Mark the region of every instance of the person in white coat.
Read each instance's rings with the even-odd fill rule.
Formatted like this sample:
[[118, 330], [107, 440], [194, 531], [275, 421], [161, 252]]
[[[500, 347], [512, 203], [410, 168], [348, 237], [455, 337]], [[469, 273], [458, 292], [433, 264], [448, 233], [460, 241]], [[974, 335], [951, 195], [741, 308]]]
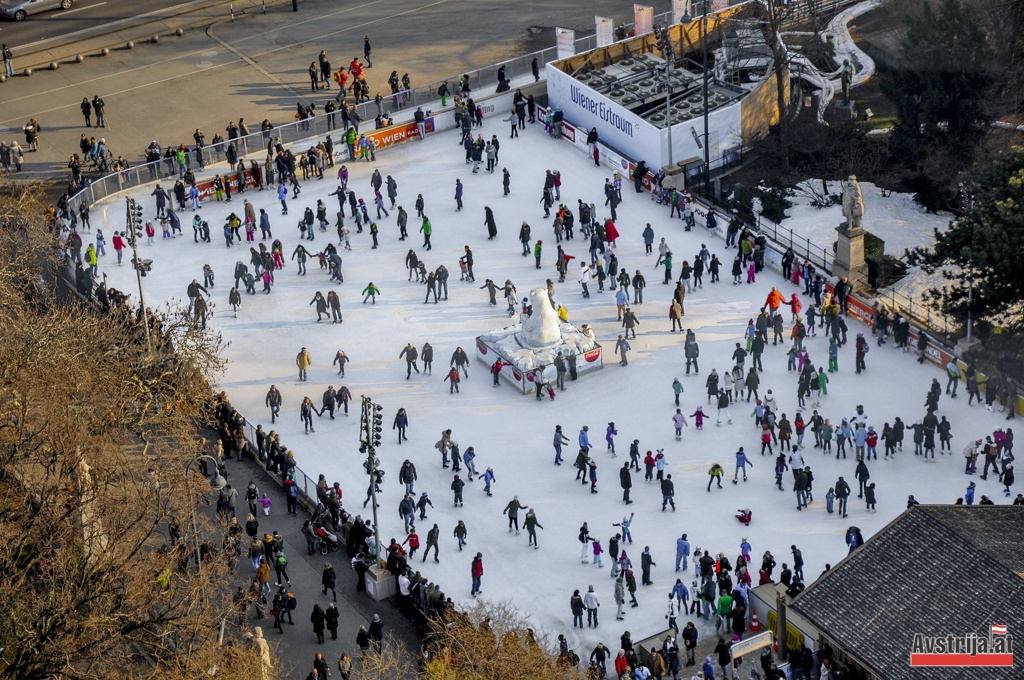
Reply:
[[668, 627], [673, 629], [677, 636], [679, 632], [676, 619], [678, 612], [678, 604], [674, 595], [670, 592], [668, 595], [668, 606], [666, 614], [666, 618], [668, 621]]
[[590, 267], [584, 262], [582, 262], [580, 268], [579, 279], [582, 289], [584, 298], [588, 298], [590, 297], [588, 285], [592, 275]]
[[789, 460], [791, 469], [795, 479], [799, 471], [805, 467], [805, 463], [802, 454], [796, 446], [794, 446]]
[[622, 574], [615, 580], [614, 593], [614, 599], [617, 606], [616, 616], [616, 620], [624, 620], [625, 589], [624, 578], [624, 574]]
[[590, 585], [586, 594], [583, 599], [587, 611], [588, 619], [588, 627], [592, 626], [596, 628], [598, 625], [598, 613], [599, 601], [594, 591], [594, 586]]

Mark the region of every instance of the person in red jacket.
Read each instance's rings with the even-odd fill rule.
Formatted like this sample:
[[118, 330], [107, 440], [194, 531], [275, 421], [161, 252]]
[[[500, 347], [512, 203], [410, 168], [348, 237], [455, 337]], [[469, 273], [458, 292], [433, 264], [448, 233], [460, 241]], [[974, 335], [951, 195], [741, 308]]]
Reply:
[[491, 367], [491, 371], [493, 378], [493, 386], [498, 387], [500, 383], [500, 376], [502, 367], [507, 364], [500, 359], [498, 359]]
[[482, 553], [477, 552], [471, 566], [472, 584], [472, 596], [475, 597], [482, 592], [481, 585], [481, 581], [483, 572], [482, 559]]
[[802, 304], [799, 299], [797, 294], [793, 293], [789, 302], [783, 299], [781, 302], [791, 307], [792, 312], [792, 316], [791, 318], [792, 322], [796, 322], [802, 309]]
[[120, 267], [122, 263], [123, 252], [126, 247], [126, 244], [120, 232], [115, 232], [113, 239], [113, 246], [117, 255], [117, 262]]
[[411, 529], [406, 540], [402, 544], [404, 547], [407, 543], [409, 547], [409, 551], [408, 555], [410, 560], [412, 559], [420, 545], [419, 538], [415, 530], [415, 527], [411, 527]]
[[624, 651], [620, 649], [615, 659], [615, 665], [616, 677], [621, 677], [630, 669]]

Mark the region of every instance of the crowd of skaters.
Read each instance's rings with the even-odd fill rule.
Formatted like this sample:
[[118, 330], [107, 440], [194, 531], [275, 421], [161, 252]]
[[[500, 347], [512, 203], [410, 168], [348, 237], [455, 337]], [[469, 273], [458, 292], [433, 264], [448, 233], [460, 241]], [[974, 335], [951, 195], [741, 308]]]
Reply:
[[[804, 458], [803, 441], [804, 429], [809, 426], [815, 438], [815, 449], [821, 449], [822, 454], [831, 454], [833, 440], [836, 444], [836, 456], [846, 457], [846, 448], [848, 445], [857, 461], [857, 467], [854, 474], [861, 488], [861, 495], [870, 496], [870, 502], [866, 502], [866, 509], [873, 509], [875, 501], [873, 497], [873, 485], [864, 483], [871, 477], [861, 471], [867, 468], [867, 460], [877, 460], [877, 453], [875, 449], [879, 435], [872, 435], [875, 426], [869, 423], [862, 409], [846, 418], [838, 418], [840, 422], [833, 424], [831, 419], [822, 417], [815, 408], [805, 425], [802, 412], [797, 412], [791, 423], [784, 412], [780, 414], [771, 389], [766, 390], [763, 399], [760, 393], [759, 374], [762, 354], [767, 351], [769, 331], [772, 335], [772, 346], [781, 345], [791, 371], [796, 374], [794, 381], [801, 407], [804, 399], [810, 399], [816, 407], [827, 394], [829, 375], [839, 371], [838, 352], [847, 342], [847, 328], [845, 320], [847, 309], [849, 291], [845, 281], [840, 281], [831, 294], [824, 289], [824, 279], [806, 262], [799, 266], [795, 263], [795, 257], [790, 250], [783, 257], [786, 279], [799, 286], [802, 280], [804, 287], [804, 301], [801, 301], [797, 293], [792, 293], [788, 299], [777, 290], [773, 289], [757, 318], [752, 320], [731, 358], [733, 363], [732, 367], [723, 372], [721, 380], [713, 369], [706, 382], [708, 402], [718, 408], [718, 418], [716, 422], [720, 425], [724, 416], [727, 423], [732, 423], [730, 406], [736, 402], [742, 393], [746, 393], [747, 404], [754, 396], [753, 407], [754, 425], [757, 430], [757, 442], [762, 444], [761, 451], [763, 456], [767, 451], [769, 456], [774, 456], [773, 445], [779, 446], [779, 454], [775, 459], [775, 468], [774, 482], [781, 490], [783, 486], [782, 477], [788, 466], [792, 470], [794, 477], [793, 490], [796, 494], [798, 510], [808, 506], [808, 502], [813, 500], [813, 478], [811, 471]], [[618, 234], [615, 228], [615, 209], [621, 201], [621, 177], [611, 177], [607, 183], [611, 190], [606, 190], [606, 207], [610, 207], [611, 217], [606, 219], [597, 217], [597, 208], [592, 204], [584, 204], [581, 199], [578, 203], [580, 226], [583, 238], [588, 239], [590, 254], [589, 262], [581, 262], [581, 273], [579, 279], [584, 296], [589, 296], [588, 284], [591, 275], [598, 280], [598, 293], [604, 293], [604, 283], [608, 282], [610, 290], [616, 290], [615, 301], [625, 328], [635, 336], [639, 322], [634, 311], [628, 306], [628, 288], [631, 284], [634, 289], [633, 305], [642, 305], [642, 290], [647, 284], [638, 268], [635, 275], [630, 276], [625, 268], [619, 266], [614, 249]], [[746, 620], [745, 592], [740, 587], [738, 595], [731, 581], [725, 581], [720, 577], [723, 571], [730, 580], [732, 571], [727, 559], [725, 570], [719, 559], [713, 570], [715, 577], [701, 576], [701, 587], [696, 587], [696, 580], [689, 589], [678, 579], [668, 596], [669, 604], [666, 619], [673, 620], [681, 613], [680, 607], [684, 601], [689, 601], [692, 613], [700, 612], [700, 604], [695, 612], [691, 603], [704, 601], [704, 612], [713, 611], [721, 620], [723, 636], [722, 644], [728, 645], [731, 641], [730, 636], [742, 637], [744, 630], [736, 630], [738, 618]], [[669, 313], [670, 320], [679, 322], [679, 330], [684, 333], [684, 351], [687, 361], [687, 375], [692, 365], [695, 374], [699, 374], [699, 348], [694, 332], [683, 329], [681, 320], [685, 315], [684, 303], [686, 295], [698, 294], [703, 287], [702, 273], [707, 270], [711, 275], [709, 285], [719, 283], [718, 272], [717, 255], [711, 253], [702, 245], [701, 250], [695, 254], [692, 266], [687, 259], [679, 274], [679, 278], [674, 281], [675, 287]], [[422, 580], [418, 573], [411, 570], [408, 563], [419, 544], [414, 524], [407, 524], [408, 535], [402, 543], [393, 538], [387, 548], [389, 568], [393, 567], [399, 578], [400, 587], [403, 597], [407, 596], [424, 610], [433, 610], [446, 607], [449, 600], [445, 597], [438, 587], [430, 588], [430, 584]], [[726, 230], [726, 248], [735, 247], [737, 252], [734, 262], [738, 262], [740, 267], [755, 275], [763, 269], [766, 244], [762, 237], [744, 228], [738, 219], [732, 218]], [[933, 421], [938, 405], [941, 388], [937, 394], [933, 384], [926, 399], [927, 412], [920, 422], [912, 425], [917, 454], [927, 459], [929, 453], [934, 460], [934, 443], [929, 446], [929, 433], [933, 436], [938, 435], [941, 443], [946, 445], [940, 447], [940, 456], [950, 449], [948, 443], [951, 437], [948, 424], [943, 428], [941, 424], [945, 419]], [[632, 540], [629, 528], [633, 520], [632, 514], [618, 525], [620, 529], [608, 543], [607, 553], [612, 561], [616, 593], [616, 603], [620, 604], [618, 594], [620, 581], [624, 592], [629, 591], [635, 604], [636, 578], [632, 576], [632, 565], [624, 549], [619, 551], [619, 543], [626, 540], [631, 546]], [[472, 446], [468, 447], [465, 452], [460, 452], [457, 445], [450, 441], [450, 431], [446, 431], [449, 435], [449, 443], [444, 444], [444, 435], [439, 443], [443, 459], [443, 467], [447, 467], [447, 454], [452, 453], [453, 473], [452, 488], [455, 507], [462, 507], [464, 502], [463, 493], [467, 481], [471, 483], [476, 475], [475, 452]], [[347, 187], [347, 173], [343, 179], [342, 171], [347, 169], [343, 166], [338, 173], [339, 187], [338, 198], [339, 202], [338, 225], [339, 246], [350, 247], [348, 237], [350, 233], [344, 227], [344, 216], [345, 205], [349, 204], [352, 213], [351, 217], [359, 227], [361, 233], [363, 224], [370, 224], [374, 245], [376, 245], [376, 222], [369, 217], [367, 207], [363, 199], [354, 199], [356, 191], [349, 191]], [[643, 460], [646, 471], [645, 481], [655, 486], [654, 494], [660, 498], [663, 511], [670, 505], [674, 511], [674, 489], [670, 474], [663, 475], [665, 464], [663, 451], [656, 457], [649, 455]], [[271, 469], [283, 473], [287, 486], [288, 476], [294, 469], [294, 458], [282, 447], [276, 434], [263, 435], [264, 439], [260, 444], [261, 427], [257, 431], [257, 450], [261, 456], [266, 456]], [[686, 224], [685, 230], [696, 228], [692, 213], [692, 200], [685, 193], [672, 190], [660, 190], [652, 193], [651, 198], [670, 207], [670, 219], [677, 214]], [[905, 328], [906, 320], [898, 317], [893, 319], [891, 323], [882, 323], [886, 310], [878, 310], [876, 317], [879, 321], [876, 325], [879, 345], [886, 342], [891, 333], [895, 346], [901, 349], [907, 350], [907, 340], [903, 332]], [[994, 435], [1003, 443], [999, 446], [982, 447], [980, 441], [976, 446], [983, 448], [987, 459], [991, 451], [996, 451], [995, 455], [1001, 463], [1000, 478], [1005, 478], [1006, 469], [1010, 470], [1010, 483], [1006, 485], [1007, 496], [1012, 484], [1012, 430], [1007, 430], [1002, 436]], [[803, 344], [804, 339], [809, 335], [814, 336], [819, 329], [830, 338], [829, 345], [828, 370], [826, 371], [812, 360]], [[314, 214], [312, 206], [305, 209], [299, 228], [304, 240], [314, 240], [317, 231], [322, 232], [327, 231], [326, 214], [321, 202]], [[326, 270], [338, 284], [342, 283], [340, 272], [340, 261], [336, 267], [324, 264], [332, 254], [337, 254], [337, 248], [331, 253], [332, 244], [328, 244], [323, 253], [311, 253], [300, 245], [291, 258], [299, 260], [299, 274], [305, 275], [305, 261], [316, 255], [321, 261], [321, 268]], [[568, 241], [574, 238], [573, 229], [576, 217], [566, 204], [559, 204], [552, 226], [557, 243], [561, 244], [563, 240]], [[582, 476], [584, 486], [589, 484], [591, 493], [597, 493], [597, 466], [590, 451], [590, 444], [583, 445], [584, 433], [587, 431], [585, 427], [581, 432], [581, 454], [586, 452], [584, 463], [577, 462], [577, 480]], [[895, 417], [892, 424], [886, 422], [880, 436], [886, 448], [886, 458], [896, 455], [902, 450], [902, 434], [904, 429], [900, 418]], [[259, 265], [254, 258], [251, 262], [258, 272], [283, 268], [283, 258], [279, 240], [275, 240], [268, 260], [264, 244], [260, 242]], [[550, 218], [550, 209], [555, 207], [554, 203], [561, 200], [558, 171], [548, 171], [545, 176], [542, 198], [543, 207]], [[826, 509], [829, 513], [833, 512], [833, 505], [830, 496], [839, 501], [839, 517], [848, 517], [846, 501], [850, 493], [849, 486], [841, 476], [826, 495]], [[366, 522], [359, 522], [357, 518], [352, 518], [351, 526], [344, 532], [346, 536], [352, 535], [356, 537], [354, 546], [358, 551], [354, 557], [359, 557], [359, 552], [363, 552], [364, 564], [370, 544], [363, 545], [366, 541], [368, 529]], [[420, 520], [426, 519], [424, 511], [428, 504], [418, 502], [412, 492], [408, 470], [400, 478], [401, 483], [405, 484], [408, 492], [403, 498], [399, 506], [400, 515], [404, 518], [408, 517], [409, 501], [421, 511]], [[660, 657], [667, 671], [678, 675], [681, 660], [673, 638], [672, 642], [665, 645], [661, 651]], [[471, 592], [474, 596], [482, 592], [484, 553], [481, 551], [476, 553], [471, 566], [470, 579], [472, 583]], [[625, 464], [619, 474], [625, 497], [624, 502], [630, 505], [633, 501], [629, 497], [629, 489], [632, 483], [625, 480], [630, 477], [630, 469], [640, 472], [639, 455], [634, 456], [631, 446], [630, 462]], [[867, 339], [861, 334], [857, 334], [854, 344], [855, 367], [857, 373], [867, 370], [866, 357], [869, 347]], [[605, 552], [600, 541], [586, 537], [581, 530], [581, 540], [585, 553], [589, 551], [587, 562], [602, 565], [601, 557]], [[673, 283], [672, 268], [672, 252], [663, 238], [659, 247], [657, 267], [665, 266], [665, 284]], [[526, 239], [520, 238], [524, 256], [533, 254], [540, 264], [542, 240], [537, 239], [532, 249], [528, 247], [531, 241], [529, 225], [524, 223], [520, 231], [521, 237], [525, 229]], [[460, 377], [460, 368], [464, 377], [468, 378], [468, 359], [463, 363], [456, 362], [454, 354], [451, 365], [445, 379], [451, 380], [453, 392]], [[518, 512], [524, 508], [516, 496], [505, 509], [505, 514], [509, 514], [510, 530], [518, 533]], [[745, 482], [747, 478], [747, 467], [752, 465], [749, 457], [741, 448], [737, 455], [736, 467], [733, 482], [738, 482], [738, 478], [741, 473]], [[649, 577], [650, 569], [657, 566], [650, 552], [645, 550], [641, 555], [641, 567], [644, 574], [641, 580], [641, 585], [653, 584]], [[536, 520], [536, 514], [531, 511], [527, 515], [526, 525], [530, 536], [528, 546], [538, 550], [536, 528], [544, 529]], [[749, 555], [740, 554], [744, 561], [737, 560], [736, 579], [741, 585], [745, 582], [749, 588], [749, 575], [748, 571]], [[427, 535], [427, 548], [424, 552], [423, 561], [433, 546], [434, 560], [438, 561], [438, 544], [439, 528], [436, 524]], [[469, 531], [464, 521], [459, 521], [454, 528], [453, 537], [457, 540], [460, 552], [466, 544]], [[718, 488], [722, 488], [721, 481], [724, 476], [724, 469], [721, 464], [716, 463], [709, 471], [710, 478], [707, 491], [710, 492], [713, 484], [717, 481]], [[572, 259], [560, 246], [555, 268], [560, 277], [560, 281], [564, 281], [566, 264]], [[485, 494], [491, 497], [491, 486], [497, 479], [492, 468], [486, 468], [486, 472], [479, 476], [486, 488]], [[644, 232], [643, 237], [647, 253], [653, 257], [654, 233], [649, 224]], [[326, 392], [321, 402], [323, 406], [317, 415], [322, 415], [325, 410], [329, 411], [332, 419], [334, 411], [333, 404], [338, 403], [338, 396], [329, 399]], [[609, 453], [614, 456], [614, 437], [617, 433], [614, 427], [614, 423], [610, 423], [606, 436]], [[678, 434], [682, 427], [688, 427], [684, 416], [678, 408], [673, 419], [673, 424]], [[309, 416], [309, 429], [312, 429], [311, 416], [315, 409], [311, 407], [312, 401], [306, 396], [299, 408]], [[303, 381], [305, 371], [309, 366], [308, 352], [303, 360], [304, 349], [296, 359]], [[464, 261], [460, 263], [464, 281], [473, 282], [471, 252], [469, 252], [470, 264], [468, 271]], [[860, 545], [859, 531], [847, 531], [847, 538], [852, 550]], [[293, 200], [299, 196], [295, 166], [288, 166], [289, 177], [294, 181]], [[780, 308], [785, 305], [791, 310], [790, 327], [788, 334], [784, 332], [785, 320]], [[325, 311], [318, 301], [322, 299], [329, 308], [331, 306], [323, 296], [315, 297], [312, 303], [317, 305], [317, 323]], [[702, 427], [705, 416], [699, 406], [696, 412], [691, 415], [697, 427]], [[789, 576], [791, 588], [803, 585], [802, 569], [799, 574]], [[371, 297], [375, 298], [379, 291], [371, 283], [363, 292], [365, 296], [364, 302]], [[416, 360], [415, 347], [409, 343], [413, 349], [412, 360], [405, 356], [407, 363], [407, 378], [411, 377], [410, 366], [415, 368]], [[234, 245], [227, 231], [237, 233], [240, 225], [227, 225], [225, 229], [228, 247]], [[998, 390], [987, 390], [986, 396], [990, 408], [1002, 389]], [[163, 219], [173, 224], [173, 220], [166, 215], [175, 213], [173, 206], [170, 211], [165, 210], [170, 196], [165, 196]], [[594, 653], [592, 657], [592, 666], [602, 667], [602, 653]], [[970, 375], [974, 374], [973, 367], [968, 370], [968, 390], [980, 401], [980, 394], [975, 394], [977, 381], [973, 392], [970, 388], [971, 384]], [[461, 480], [458, 473], [460, 462], [465, 464], [468, 474], [466, 480]], [[708, 219], [709, 235], [713, 235], [716, 228], [713, 212]], [[421, 264], [417, 257], [416, 267], [417, 283], [426, 283], [426, 279], [420, 276]], [[402, 441], [404, 430], [408, 425], [408, 414], [404, 415], [398, 441]], [[772, 570], [762, 568], [759, 573], [759, 579], [772, 578]], [[423, 205], [418, 200], [417, 211], [424, 223], [430, 223], [423, 213]], [[694, 666], [697, 662], [692, 657], [692, 651], [687, 644], [688, 653], [686, 663]], [[331, 505], [330, 489], [327, 489], [325, 498], [319, 500], [326, 506]], [[630, 664], [628, 650], [623, 649], [622, 656], [634, 671], [638, 667]], [[169, 235], [166, 229], [164, 238], [174, 238], [178, 235], [172, 226]], [[374, 187], [375, 203], [381, 197], [380, 186]], [[404, 224], [400, 224], [399, 240], [406, 238]], [[461, 207], [461, 195], [457, 188], [455, 198], [457, 207]], [[704, 592], [708, 583], [715, 584], [715, 590], [709, 593]], [[306, 219], [308, 215], [313, 215], [319, 223], [318, 228], [314, 228], [314, 221]], [[947, 387], [947, 394], [951, 386], [955, 397], [955, 387], [958, 381], [952, 381]], [[1003, 401], [1004, 408], [1011, 393], [1008, 386]], [[322, 177], [322, 167], [320, 174], [316, 172], [317, 164], [313, 162], [313, 176]], [[806, 323], [800, 313], [805, 304], [807, 308]], [[283, 208], [282, 213], [287, 214], [286, 198], [281, 198]], [[632, 325], [625, 326], [625, 318], [632, 314]], [[1007, 462], [1002, 462], [1002, 456], [1005, 451], [1011, 455]], [[691, 621], [684, 631], [684, 642], [688, 642], [685, 630], [694, 628]], [[621, 350], [622, 364], [627, 365], [625, 350]], [[425, 233], [425, 246], [429, 251], [429, 233]], [[276, 611], [287, 613], [292, 610], [275, 606]], [[222, 198], [231, 201], [230, 187]], [[326, 154], [324, 161], [329, 168], [331, 154]], [[389, 193], [392, 207], [395, 207], [395, 195]], [[236, 286], [233, 290], [237, 293], [239, 275], [236, 267]], [[201, 226], [197, 231], [196, 242], [200, 241], [199, 237], [203, 232]], [[973, 472], [972, 461], [968, 455], [968, 470]], [[745, 365], [747, 357], [751, 358], [752, 365], [748, 369]], [[623, 296], [619, 293], [627, 294], [625, 304], [619, 304]], [[375, 485], [382, 481], [382, 476], [370, 482]], [[730, 605], [727, 609], [722, 604], [724, 596]], [[184, 209], [184, 203], [179, 200], [178, 212]], [[202, 299], [199, 295], [193, 296], [190, 291], [190, 300]], [[596, 606], [592, 625], [597, 626]], [[264, 238], [273, 236], [268, 227]], [[966, 502], [973, 502], [973, 492], [971, 492]], [[345, 360], [341, 361], [341, 372], [343, 376]], [[490, 290], [491, 302], [494, 303], [494, 291]], [[212, 286], [213, 281], [211, 270], [210, 279], [206, 283]], [[247, 222], [254, 222], [249, 215], [245, 215]], [[208, 231], [202, 242], [209, 242]], [[473, 162], [473, 152], [470, 153], [468, 162]], [[401, 419], [396, 415], [396, 430]], [[266, 214], [265, 210], [261, 210], [261, 221]], [[923, 355], [924, 350], [920, 345], [917, 350]], [[677, 403], [682, 389], [676, 392]], [[254, 247], [250, 249], [256, 258], [257, 254]], [[437, 278], [436, 271], [427, 276], [428, 280], [431, 275]], [[554, 308], [555, 304], [553, 294], [550, 299]], [[279, 411], [281, 403], [278, 399], [276, 407]], [[657, 479], [653, 479], [653, 473], [657, 469]], [[379, 204], [377, 219], [381, 219]], [[524, 313], [529, 314], [532, 310], [525, 308]], [[340, 323], [340, 311], [335, 321]], [[1012, 403], [1008, 414], [1012, 418]], [[457, 379], [450, 379], [453, 371]], [[560, 454], [560, 447], [556, 445], [556, 452]], [[556, 464], [560, 464], [560, 455], [556, 459]], [[477, 149], [478, 140], [472, 143]], [[702, 672], [708, 677], [706, 667]], [[487, 148], [488, 143], [484, 142], [483, 149]], [[506, 289], [510, 286], [510, 281], [506, 282]], [[348, 391], [343, 385], [340, 391]], [[584, 596], [580, 598], [585, 602], [588, 598]], [[412, 267], [410, 267], [410, 280], [412, 277]], [[343, 400], [345, 405], [347, 413], [347, 400]], [[788, 457], [784, 455], [783, 450], [789, 453]], [[251, 230], [247, 227], [247, 238]], [[154, 236], [149, 235], [150, 244]], [[200, 292], [209, 293], [208, 288]], [[564, 305], [558, 305], [559, 309], [564, 309]], [[268, 405], [272, 404], [268, 394]], [[421, 494], [419, 502], [426, 496]], [[630, 579], [634, 582], [630, 590]], [[598, 596], [594, 595], [591, 600], [596, 600]], [[565, 653], [562, 658], [570, 658]], [[415, 482], [415, 469], [412, 473]], [[241, 431], [239, 426], [234, 432]], [[346, 522], [341, 522], [341, 526], [345, 526]], [[700, 558], [708, 556], [706, 552]], [[623, 557], [627, 558], [623, 566]], [[575, 606], [573, 612], [575, 618], [576, 612]], [[685, 561], [682, 569], [686, 570]], [[706, 619], [709, 614], [702, 614]], [[76, 233], [72, 227], [71, 234]], [[430, 294], [428, 283], [428, 300]], [[336, 520], [334, 526], [340, 525]], [[588, 595], [594, 591], [590, 588]], [[488, 224], [489, 233], [492, 227]], [[783, 574], [787, 571], [784, 565]], [[334, 389], [329, 387], [328, 393]], [[984, 472], [988, 472], [988, 464]], [[362, 534], [362, 542], [358, 537]], [[681, 540], [686, 541], [685, 535]], [[385, 209], [384, 216], [388, 216]], [[470, 246], [466, 246], [467, 253]], [[241, 281], [245, 278], [244, 272]], [[620, 336], [619, 340], [626, 339]], [[306, 172], [309, 167], [308, 160]], [[405, 546], [409, 547], [408, 553]], [[435, 303], [437, 299], [435, 291]], [[341, 515], [337, 519], [343, 519]]]

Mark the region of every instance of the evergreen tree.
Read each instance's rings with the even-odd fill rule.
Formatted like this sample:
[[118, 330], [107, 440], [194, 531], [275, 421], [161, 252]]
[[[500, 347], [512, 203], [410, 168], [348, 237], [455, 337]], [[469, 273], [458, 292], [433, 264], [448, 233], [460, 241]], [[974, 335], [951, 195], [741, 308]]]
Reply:
[[939, 0], [937, 7], [926, 0], [919, 16], [907, 16], [907, 27], [902, 49], [902, 64], [891, 77], [882, 82], [883, 91], [896, 107], [898, 121], [894, 133], [894, 141], [909, 154], [908, 159], [919, 158], [929, 145], [937, 142], [967, 151], [979, 137], [981, 123], [985, 120], [982, 103], [994, 82], [990, 71], [992, 56], [986, 34], [977, 18], [958, 0]]
[[1024, 147], [1018, 146], [989, 166], [977, 169], [964, 177], [964, 188], [968, 193], [968, 207], [964, 215], [953, 221], [946, 232], [936, 232], [936, 243], [931, 250], [917, 249], [911, 253], [911, 262], [919, 263], [929, 272], [941, 270], [949, 282], [941, 290], [932, 290], [937, 309], [948, 315], [965, 320], [969, 310], [975, 320], [985, 317], [1001, 320], [999, 324], [1020, 331], [1024, 317], [1024, 269], [1021, 265], [1021, 255], [1024, 251]]

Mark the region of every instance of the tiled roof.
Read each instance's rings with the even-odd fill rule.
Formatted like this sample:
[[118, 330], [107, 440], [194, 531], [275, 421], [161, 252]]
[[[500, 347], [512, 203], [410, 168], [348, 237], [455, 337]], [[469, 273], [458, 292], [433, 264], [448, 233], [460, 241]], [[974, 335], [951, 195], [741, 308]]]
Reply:
[[964, 680], [1024, 677], [1024, 651], [1018, 653], [1016, 668], [911, 668], [909, 662], [915, 633], [930, 636], [977, 634], [987, 636], [992, 624], [1008, 624], [1010, 634], [1024, 634], [1024, 506], [920, 506], [909, 509], [806, 589], [789, 605], [879, 676], [888, 680]]

